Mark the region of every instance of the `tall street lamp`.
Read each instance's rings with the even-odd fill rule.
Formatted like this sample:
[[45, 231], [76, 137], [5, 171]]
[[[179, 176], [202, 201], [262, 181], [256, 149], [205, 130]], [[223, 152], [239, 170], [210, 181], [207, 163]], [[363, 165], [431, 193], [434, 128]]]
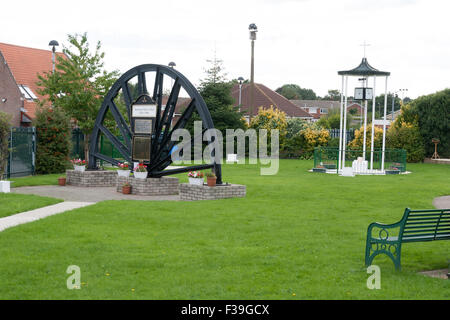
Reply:
[[249, 25], [250, 38], [251, 42], [251, 72], [250, 83], [251, 87], [250, 94], [250, 105], [249, 122], [251, 121], [252, 113], [253, 113], [254, 95], [254, 46], [254, 42], [256, 39], [256, 34], [258, 30], [256, 25], [253, 23]]
[[54, 74], [55, 68], [55, 56], [56, 48], [54, 47], [59, 46], [59, 43], [55, 40], [51, 40], [48, 45], [52, 47], [52, 71]]
[[243, 77], [239, 77], [238, 79], [239, 85], [239, 112], [240, 112], [242, 101], [242, 86], [244, 79]]

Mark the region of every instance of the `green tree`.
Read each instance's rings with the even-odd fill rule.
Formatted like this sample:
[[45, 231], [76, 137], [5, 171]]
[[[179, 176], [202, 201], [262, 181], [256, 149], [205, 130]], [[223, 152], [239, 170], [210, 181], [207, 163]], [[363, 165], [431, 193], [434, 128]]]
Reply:
[[396, 119], [400, 122], [413, 123], [417, 121], [424, 145], [425, 151], [425, 156], [431, 157], [434, 152], [434, 144], [431, 142], [433, 138], [439, 139], [438, 152], [441, 157], [450, 157], [450, 89], [446, 89], [435, 93], [420, 97], [414, 100], [407, 105], [402, 106], [402, 114]]
[[[57, 56], [56, 69], [54, 73], [47, 72], [42, 75], [38, 75], [38, 79], [37, 85], [41, 88], [37, 91], [46, 98], [38, 102], [41, 106], [49, 104], [58, 108], [62, 108], [71, 118], [76, 120], [77, 126], [81, 129], [85, 136], [85, 152], [87, 157], [89, 142], [89, 137], [94, 125], [96, 117], [105, 96], [107, 92], [119, 75], [118, 71], [108, 72], [104, 69], [104, 60], [105, 53], [101, 51], [101, 44], [98, 40], [94, 52], [91, 52], [87, 37], [87, 33], [82, 34], [68, 35], [68, 41], [72, 47], [63, 47], [64, 57]], [[113, 122], [112, 117], [109, 121]]]
[[[325, 116], [321, 117], [317, 123], [320, 126], [327, 129], [340, 129], [340, 109], [338, 108], [331, 108]], [[350, 128], [353, 117], [350, 111], [347, 115], [347, 128]]]
[[328, 94], [323, 97], [322, 100], [333, 101], [340, 101], [341, 97], [340, 91], [338, 90], [328, 90]]
[[33, 124], [36, 128], [37, 135], [36, 170], [37, 174], [42, 174], [59, 173], [64, 172], [68, 164], [71, 141], [70, 119], [61, 108], [42, 107], [37, 110], [35, 119]]
[[423, 161], [425, 154], [424, 145], [417, 122], [412, 123], [402, 122], [396, 120], [394, 124], [388, 129], [386, 136], [386, 143], [389, 148], [393, 148], [404, 149], [407, 151], [407, 162], [418, 162]]
[[[225, 138], [225, 129], [246, 129], [246, 123], [238, 107], [234, 106], [234, 100], [231, 94], [231, 89], [234, 83], [225, 81], [225, 75], [223, 71], [222, 61], [216, 58], [212, 60], [207, 60], [210, 64], [209, 68], [205, 70], [206, 75], [204, 79], [200, 80], [200, 85], [198, 89], [200, 94], [203, 98], [210, 112], [215, 128], [221, 131]], [[200, 120], [200, 116], [195, 111], [185, 127], [193, 133], [193, 123]]]
[[287, 99], [292, 100], [316, 100], [317, 98], [316, 94], [312, 89], [308, 89], [302, 88], [299, 86], [295, 84], [286, 84], [275, 90], [277, 91], [276, 92], [283, 96]]
[[9, 145], [8, 136], [9, 138], [11, 128], [10, 123], [11, 116], [8, 114], [0, 111], [0, 180], [2, 180], [4, 174], [6, 169], [7, 160], [9, 155]]

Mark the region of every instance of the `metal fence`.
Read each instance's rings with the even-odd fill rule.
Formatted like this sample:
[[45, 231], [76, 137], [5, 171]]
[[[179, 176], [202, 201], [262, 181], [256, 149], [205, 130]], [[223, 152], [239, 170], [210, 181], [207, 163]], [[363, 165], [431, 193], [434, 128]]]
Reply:
[[[338, 167], [338, 157], [339, 153], [338, 148], [324, 147], [317, 147], [314, 151], [314, 168], [335, 169]], [[401, 173], [406, 171], [406, 151], [403, 149], [385, 149], [384, 170], [397, 168]], [[362, 150], [345, 150], [345, 167], [352, 167], [352, 162], [363, 156]], [[380, 170], [382, 161], [382, 149], [375, 149], [373, 156], [373, 169]], [[370, 150], [366, 152], [365, 159], [370, 159]]]
[[9, 146], [10, 150], [6, 174], [8, 178], [31, 175], [35, 173], [36, 136], [36, 129], [33, 127], [28, 128], [20, 127], [12, 127], [9, 142]]
[[85, 159], [84, 147], [85, 145], [84, 135], [81, 130], [79, 128], [72, 130], [72, 139], [71, 137], [72, 145], [70, 151], [70, 158], [72, 159], [76, 158], [78, 159], [79, 158], [83, 160]]
[[[328, 129], [329, 135], [330, 133], [330, 138], [339, 138], [340, 136], [340, 129]], [[349, 142], [353, 140], [355, 135], [355, 129], [350, 129], [346, 131], [347, 137], [346, 136], [346, 141]]]

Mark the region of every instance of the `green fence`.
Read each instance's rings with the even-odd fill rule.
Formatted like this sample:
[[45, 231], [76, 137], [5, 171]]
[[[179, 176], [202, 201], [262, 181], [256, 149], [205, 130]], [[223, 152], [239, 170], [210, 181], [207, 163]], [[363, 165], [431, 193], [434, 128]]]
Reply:
[[36, 131], [34, 127], [27, 128], [25, 127], [12, 127], [9, 142], [9, 146], [10, 150], [6, 174], [8, 178], [31, 175], [35, 173], [36, 136]]
[[[336, 169], [338, 166], [339, 148], [321, 147], [317, 147], [314, 151], [314, 168]], [[402, 172], [406, 172], [406, 151], [403, 149], [385, 149], [384, 170], [395, 169], [395, 168]], [[363, 156], [362, 150], [345, 150], [345, 167], [352, 167], [353, 161]], [[382, 149], [375, 149], [373, 156], [373, 169], [377, 170], [381, 170], [382, 160]], [[370, 161], [371, 154], [370, 150], [366, 151], [365, 158], [366, 160]]]
[[[79, 158], [83, 160], [85, 159], [85, 151], [84, 153], [85, 142], [84, 135], [80, 129], [74, 129], [72, 132], [72, 145], [70, 157], [72, 158]], [[118, 159], [122, 159], [123, 157], [119, 151], [115, 148], [111, 142], [102, 135], [101, 134], [99, 141], [99, 149], [100, 153], [112, 158]], [[121, 137], [117, 138], [123, 142]]]

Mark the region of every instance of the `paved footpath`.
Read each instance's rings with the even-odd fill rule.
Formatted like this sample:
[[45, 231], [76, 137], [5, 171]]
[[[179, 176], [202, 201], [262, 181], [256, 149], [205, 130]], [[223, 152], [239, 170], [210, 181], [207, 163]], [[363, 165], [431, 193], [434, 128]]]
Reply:
[[53, 215], [61, 213], [67, 211], [87, 206], [95, 203], [92, 202], [73, 202], [67, 201], [61, 203], [25, 212], [2, 218], [0, 218], [0, 232], [8, 228], [22, 224], [34, 221]]
[[450, 209], [450, 196], [441, 196], [443, 197], [438, 197], [433, 200], [433, 205], [438, 209]]

